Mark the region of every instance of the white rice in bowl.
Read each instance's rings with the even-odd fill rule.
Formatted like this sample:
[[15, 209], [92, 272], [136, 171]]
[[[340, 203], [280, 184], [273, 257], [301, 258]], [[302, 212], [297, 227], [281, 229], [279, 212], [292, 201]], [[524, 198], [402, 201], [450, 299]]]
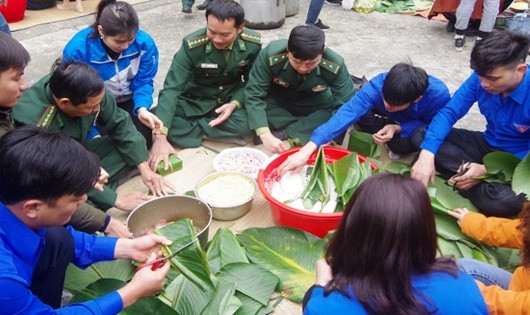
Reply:
[[256, 185], [252, 179], [241, 174], [229, 172], [210, 175], [201, 181], [198, 185], [197, 196], [212, 206], [219, 207], [227, 207], [240, 205], [253, 198], [256, 191]]

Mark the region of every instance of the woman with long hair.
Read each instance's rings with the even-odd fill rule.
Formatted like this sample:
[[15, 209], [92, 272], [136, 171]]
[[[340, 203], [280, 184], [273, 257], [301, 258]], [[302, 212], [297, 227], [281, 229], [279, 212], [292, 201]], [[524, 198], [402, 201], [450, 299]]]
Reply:
[[421, 182], [401, 175], [386, 173], [382, 173], [366, 179], [357, 190], [347, 205], [341, 221], [326, 250], [325, 259], [317, 263], [317, 284], [309, 290], [306, 296], [305, 314], [384, 314], [488, 314], [487, 308], [477, 285], [470, 276], [458, 270], [454, 261], [448, 258], [436, 258], [437, 248], [437, 237], [433, 212], [427, 191]]
[[119, 107], [127, 111], [131, 116], [136, 127], [142, 134], [146, 140], [148, 149], [152, 143], [152, 132], [159, 132], [162, 128], [164, 123], [148, 110], [153, 104], [152, 94], [154, 89], [153, 82], [158, 69], [159, 53], [154, 41], [148, 34], [140, 29], [138, 17], [133, 7], [125, 1], [103, 0], [98, 5], [95, 22], [89, 27], [80, 31], [68, 42], [63, 51], [63, 59], [68, 60], [82, 61], [92, 66], [99, 72], [105, 83], [106, 90], [114, 97]]
[[515, 219], [492, 217], [486, 217], [481, 213], [470, 212], [466, 209], [455, 209], [449, 213], [456, 218], [464, 234], [492, 246], [513, 248], [520, 249], [522, 264], [515, 269], [513, 275], [506, 270], [472, 259], [459, 259], [458, 264], [461, 269], [475, 278], [484, 297], [491, 314], [530, 314], [530, 202], [525, 202], [519, 218]]

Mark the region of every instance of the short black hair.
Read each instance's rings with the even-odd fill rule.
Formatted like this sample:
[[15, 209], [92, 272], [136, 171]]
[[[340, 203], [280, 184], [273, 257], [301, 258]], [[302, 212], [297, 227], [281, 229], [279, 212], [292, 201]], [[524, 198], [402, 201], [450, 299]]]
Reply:
[[8, 205], [30, 199], [36, 199], [45, 201], [53, 205], [57, 199], [67, 195], [81, 196], [91, 189], [98, 178], [100, 173], [100, 166], [97, 156], [90, 152], [79, 143], [68, 136], [57, 131], [33, 126], [24, 126], [10, 131], [0, 139], [0, 202]]
[[53, 95], [57, 98], [68, 98], [74, 107], [87, 102], [88, 97], [93, 97], [101, 94], [104, 89], [104, 83], [99, 73], [91, 66], [80, 61], [64, 61], [58, 58], [52, 67], [52, 73], [50, 79], [50, 88]]
[[212, 0], [208, 5], [206, 9], [205, 16], [207, 20], [210, 14], [219, 20], [219, 21], [223, 22], [226, 20], [234, 18], [235, 22], [235, 26], [236, 28], [240, 27], [243, 23], [245, 14], [243, 9], [240, 4], [232, 0]]
[[10, 69], [24, 69], [30, 61], [30, 56], [27, 50], [15, 39], [9, 35], [3, 32], [0, 32], [0, 73]]
[[325, 36], [323, 31], [315, 25], [301, 25], [293, 28], [291, 31], [288, 41], [288, 50], [296, 59], [305, 60], [311, 60], [317, 57], [318, 55], [323, 53], [325, 45]]
[[485, 76], [494, 69], [498, 67], [511, 67], [515, 68], [519, 63], [524, 63], [528, 54], [530, 46], [530, 37], [520, 32], [514, 32], [507, 30], [495, 30], [487, 37], [477, 42], [472, 49], [470, 63], [471, 69], [475, 70], [478, 75]]
[[92, 25], [93, 30], [90, 36], [93, 38], [99, 37], [98, 26], [100, 24], [106, 36], [111, 36], [122, 35], [135, 36], [139, 28], [139, 20], [136, 12], [132, 6], [128, 3], [123, 1], [109, 0], [102, 0], [97, 7], [97, 12], [95, 21]]
[[386, 76], [383, 85], [382, 92], [384, 100], [391, 106], [399, 106], [413, 102], [425, 92], [429, 84], [429, 79], [425, 70], [406, 63], [398, 63], [392, 67]]

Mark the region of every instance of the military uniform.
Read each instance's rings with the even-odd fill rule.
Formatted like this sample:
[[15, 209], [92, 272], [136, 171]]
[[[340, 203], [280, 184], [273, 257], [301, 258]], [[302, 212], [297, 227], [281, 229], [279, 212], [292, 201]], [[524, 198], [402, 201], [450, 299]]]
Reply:
[[246, 103], [250, 129], [256, 130], [265, 128], [278, 129], [285, 129], [290, 138], [299, 138], [304, 144], [308, 141], [314, 129], [328, 120], [333, 112], [354, 95], [355, 90], [343, 58], [328, 48], [324, 50], [320, 64], [307, 75], [300, 75], [291, 65], [288, 59], [287, 39], [273, 41], [261, 51], [250, 73], [250, 77], [245, 91]]
[[261, 49], [261, 36], [257, 33], [244, 29], [236, 38], [230, 49], [218, 50], [208, 38], [205, 27], [185, 37], [181, 47], [174, 57], [161, 91], [155, 113], [169, 129], [168, 140], [175, 145], [183, 148], [200, 146], [203, 134], [211, 138], [241, 136], [251, 133], [248, 125], [246, 111], [242, 109], [236, 109], [225, 122], [215, 127], [208, 126], [209, 122], [218, 116], [215, 109], [231, 101], [239, 101], [240, 107], [244, 106], [244, 86], [253, 63]]
[[[116, 196], [114, 189], [117, 185], [117, 180], [130, 168], [146, 161], [148, 153], [144, 137], [136, 129], [128, 113], [117, 107], [113, 98], [107, 92], [101, 102], [100, 112], [82, 117], [69, 117], [57, 107], [51, 93], [49, 86], [50, 75], [43, 78], [26, 90], [13, 110], [13, 117], [16, 123], [23, 125], [36, 125], [58, 130], [83, 144], [88, 150], [93, 152], [99, 157], [101, 165], [110, 175], [109, 182], [102, 193], [94, 188], [88, 194], [89, 200], [101, 209], [106, 210], [115, 204]], [[106, 130], [108, 136], [87, 139], [88, 134], [92, 128], [94, 122]]]

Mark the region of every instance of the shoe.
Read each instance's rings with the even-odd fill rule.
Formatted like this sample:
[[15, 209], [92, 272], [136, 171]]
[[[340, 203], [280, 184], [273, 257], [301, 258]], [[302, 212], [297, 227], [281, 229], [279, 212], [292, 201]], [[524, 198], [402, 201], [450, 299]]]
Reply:
[[[282, 141], [289, 139], [289, 137], [285, 130], [281, 129], [283, 130], [273, 130], [271, 131], [272, 135], [281, 140]], [[262, 144], [261, 138], [259, 136], [255, 135], [254, 137], [253, 135], [253, 143], [256, 145]]]
[[325, 3], [330, 4], [328, 5], [340, 6], [342, 1], [340, 0], [325, 0]]
[[464, 47], [465, 43], [465, 37], [461, 35], [457, 35], [455, 36], [454, 47], [456, 51], [462, 51]]
[[451, 33], [455, 32], [455, 22], [448, 21], [447, 25], [446, 26], [446, 32]]
[[208, 6], [213, 0], [211, 1], [205, 1], [201, 4], [196, 6], [196, 9], [199, 10], [205, 10]]
[[184, 5], [182, 8], [182, 12], [185, 13], [192, 13], [192, 9], [191, 6], [187, 5]]
[[316, 26], [321, 29], [324, 30], [324, 31], [329, 29], [329, 26], [326, 25], [322, 23], [321, 19], [318, 19], [316, 23], [315, 22], [315, 26]]

